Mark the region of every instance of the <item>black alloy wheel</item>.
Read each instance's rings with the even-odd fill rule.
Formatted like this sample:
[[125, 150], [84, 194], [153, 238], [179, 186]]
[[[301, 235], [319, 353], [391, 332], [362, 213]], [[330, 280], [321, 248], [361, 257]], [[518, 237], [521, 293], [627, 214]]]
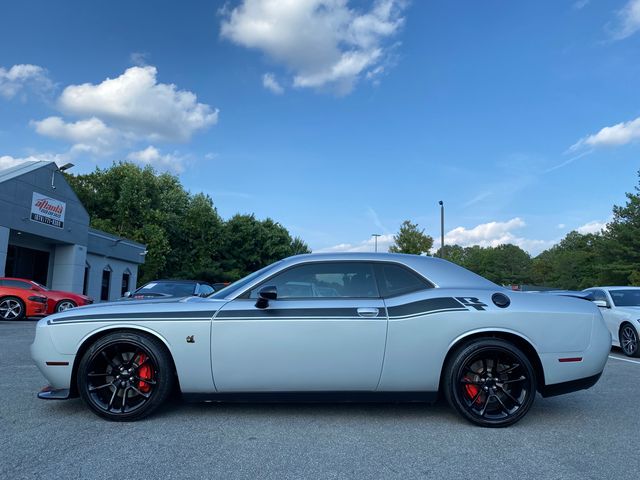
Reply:
[[505, 427], [515, 423], [525, 416], [532, 405], [536, 394], [536, 378], [534, 369], [525, 354], [510, 342], [494, 338], [476, 340], [464, 346], [454, 354], [448, 364], [443, 385], [448, 402], [466, 419], [477, 425], [485, 427]]
[[624, 354], [631, 357], [636, 357], [640, 356], [640, 351], [639, 346], [638, 335], [636, 330], [631, 324], [626, 323], [621, 326], [619, 335], [619, 339], [621, 348]]
[[95, 413], [110, 420], [119, 421], [138, 420], [150, 414], [167, 399], [172, 390], [174, 377], [171, 361], [165, 347], [156, 339], [146, 334], [118, 332], [104, 336], [95, 342], [85, 353], [78, 368], [78, 389], [81, 397]]
[[26, 313], [24, 304], [19, 298], [15, 297], [6, 297], [1, 299], [0, 300], [0, 320], [21, 320], [24, 318]]

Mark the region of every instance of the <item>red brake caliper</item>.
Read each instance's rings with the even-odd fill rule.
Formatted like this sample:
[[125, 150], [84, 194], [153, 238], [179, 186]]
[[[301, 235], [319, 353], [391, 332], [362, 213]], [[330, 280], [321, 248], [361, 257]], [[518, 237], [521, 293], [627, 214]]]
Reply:
[[[138, 376], [142, 379], [147, 380], [151, 380], [153, 376], [151, 367], [147, 363], [143, 363], [149, 358], [144, 354], [140, 354], [137, 359], [136, 363], [141, 366], [138, 371]], [[142, 392], [147, 394], [151, 389], [151, 385], [143, 381], [139, 381], [138, 385], [138, 389]]]
[[478, 387], [475, 385], [470, 384], [466, 384], [465, 387], [467, 394], [468, 395], [470, 399], [474, 399], [476, 396], [478, 392]]

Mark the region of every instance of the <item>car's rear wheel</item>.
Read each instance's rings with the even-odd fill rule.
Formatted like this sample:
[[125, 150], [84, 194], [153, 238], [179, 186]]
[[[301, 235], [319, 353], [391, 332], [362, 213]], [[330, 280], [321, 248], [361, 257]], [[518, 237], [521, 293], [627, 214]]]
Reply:
[[636, 357], [640, 356], [640, 352], [638, 335], [636, 330], [631, 324], [625, 323], [620, 327], [619, 337], [620, 345], [622, 350], [625, 355], [632, 357]]
[[77, 304], [71, 300], [62, 300], [56, 304], [55, 311], [56, 313], [60, 312], [73, 308], [77, 307]]
[[151, 336], [141, 333], [117, 332], [98, 339], [84, 354], [78, 368], [77, 381], [79, 394], [92, 410], [99, 415], [110, 420], [119, 421], [129, 421], [141, 419], [156, 410], [169, 396], [173, 388], [174, 374], [169, 354], [163, 344]]
[[0, 320], [20, 320], [25, 318], [26, 310], [23, 301], [16, 297], [5, 297], [0, 300]]
[[503, 340], [486, 338], [475, 340], [465, 345], [453, 354], [445, 368], [445, 374], [443, 385], [445, 395], [449, 403], [466, 419], [477, 425], [485, 427], [505, 427], [515, 423], [524, 417], [532, 405], [536, 394], [536, 378], [534, 369], [525, 354], [513, 344]]

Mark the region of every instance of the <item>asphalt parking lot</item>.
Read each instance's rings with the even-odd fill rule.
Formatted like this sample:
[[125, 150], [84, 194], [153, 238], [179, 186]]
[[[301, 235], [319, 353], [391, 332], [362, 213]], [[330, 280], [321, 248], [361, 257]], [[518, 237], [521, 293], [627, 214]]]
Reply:
[[539, 397], [526, 419], [508, 429], [481, 429], [464, 422], [443, 403], [431, 406], [416, 404], [226, 404], [186, 404], [176, 401], [145, 421], [126, 424], [109, 423], [89, 412], [79, 399], [64, 401], [41, 401], [34, 395], [46, 382], [28, 356], [36, 322], [0, 322], [0, 479], [77, 478], [301, 479], [412, 478], [525, 478], [574, 479], [597, 478], [636, 479], [640, 468], [640, 456], [636, 448], [640, 427], [640, 361], [632, 361], [614, 352], [598, 385], [589, 390], [549, 399]]

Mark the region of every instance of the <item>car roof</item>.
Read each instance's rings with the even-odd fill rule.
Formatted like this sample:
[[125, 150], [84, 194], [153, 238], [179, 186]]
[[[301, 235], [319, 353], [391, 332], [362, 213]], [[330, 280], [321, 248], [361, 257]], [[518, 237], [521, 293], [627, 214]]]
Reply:
[[34, 281], [28, 279], [12, 277], [0, 277], [0, 280], [12, 280], [21, 281], [29, 283], [33, 283]]

